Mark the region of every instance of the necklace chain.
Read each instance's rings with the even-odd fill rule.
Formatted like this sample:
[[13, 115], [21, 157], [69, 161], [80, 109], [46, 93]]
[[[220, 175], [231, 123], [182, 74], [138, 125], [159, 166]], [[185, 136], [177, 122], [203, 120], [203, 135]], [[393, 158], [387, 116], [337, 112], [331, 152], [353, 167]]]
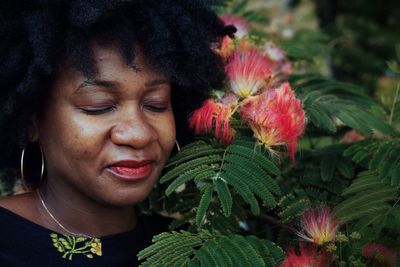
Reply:
[[94, 239], [94, 238], [90, 236], [85, 234], [81, 234], [75, 233], [69, 230], [59, 221], [55, 218], [55, 217], [50, 211], [45, 202], [39, 189], [37, 189], [37, 193], [41, 203], [43, 207], [51, 219], [62, 229], [70, 235], [72, 236], [79, 237], [84, 237], [90, 239]]

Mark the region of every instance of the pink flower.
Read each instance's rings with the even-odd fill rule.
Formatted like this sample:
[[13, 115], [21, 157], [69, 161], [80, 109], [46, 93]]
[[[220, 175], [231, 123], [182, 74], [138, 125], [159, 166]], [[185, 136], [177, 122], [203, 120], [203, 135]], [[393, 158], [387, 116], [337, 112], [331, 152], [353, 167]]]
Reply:
[[302, 244], [300, 246], [300, 252], [298, 255], [295, 250], [296, 249], [290, 248], [288, 249], [286, 257], [282, 264], [282, 267], [323, 267], [328, 266], [330, 259], [329, 255], [325, 253], [319, 253], [314, 246], [309, 246], [307, 247]]
[[235, 44], [234, 40], [229, 37], [230, 36], [225, 36], [221, 41], [218, 48], [215, 49], [216, 53], [217, 53], [224, 59], [228, 58], [232, 53], [235, 49]]
[[284, 75], [289, 75], [293, 73], [293, 67], [291, 63], [289, 62], [287, 62], [280, 65], [279, 72]]
[[229, 81], [231, 90], [240, 97], [247, 97], [256, 93], [266, 86], [266, 82], [271, 78], [273, 64], [260, 50], [252, 48], [247, 51], [235, 51], [230, 58], [226, 66], [226, 71]]
[[386, 267], [396, 267], [397, 265], [397, 250], [394, 248], [389, 248], [383, 245], [374, 243], [370, 243], [365, 246], [364, 247], [362, 251], [363, 256], [369, 259], [370, 259], [378, 264], [377, 266]]
[[271, 59], [274, 61], [282, 61], [286, 59], [286, 53], [280, 48], [273, 43], [269, 41], [265, 43], [264, 48], [266, 53], [269, 57]]
[[293, 73], [293, 67], [291, 63], [287, 60], [286, 52], [272, 42], [269, 41], [264, 44], [264, 50], [267, 56], [275, 63], [274, 72], [275, 76], [284, 76], [289, 75]]
[[365, 137], [355, 130], [353, 129], [354, 130], [347, 131], [343, 136], [341, 140], [341, 142], [345, 144], [349, 144], [357, 142], [365, 139]]
[[217, 103], [210, 99], [208, 99], [202, 106], [202, 107], [194, 111], [189, 121], [189, 126], [194, 129], [195, 133], [197, 134], [202, 133], [206, 133], [211, 131], [213, 127], [213, 120], [215, 116], [215, 115], [219, 109]]
[[285, 83], [275, 89], [270, 89], [257, 96], [251, 97], [245, 100], [240, 111], [242, 118], [248, 122], [253, 131], [255, 136], [260, 143], [268, 147], [286, 145], [289, 153], [293, 163], [298, 138], [303, 134], [306, 121], [305, 114], [300, 101], [295, 96], [293, 91], [289, 83]]
[[224, 22], [225, 25], [233, 25], [237, 28], [237, 32], [234, 34], [239, 38], [241, 38], [248, 34], [249, 30], [249, 25], [247, 21], [243, 18], [238, 16], [230, 15], [220, 15], [220, 19]]
[[302, 222], [303, 227], [302, 232], [299, 232], [298, 235], [305, 240], [312, 242], [318, 245], [322, 245], [328, 242], [334, 241], [338, 227], [338, 221], [329, 211], [326, 207], [321, 207], [323, 208], [309, 210], [303, 213]]
[[237, 97], [232, 97], [228, 95], [221, 100], [221, 102], [217, 102], [210, 99], [205, 102], [202, 107], [194, 111], [189, 121], [189, 127], [193, 128], [196, 134], [205, 133], [209, 133], [214, 129], [216, 139], [220, 141], [225, 144], [230, 144], [232, 141], [235, 133], [233, 128], [231, 128], [229, 123], [234, 111], [234, 107], [237, 102]]

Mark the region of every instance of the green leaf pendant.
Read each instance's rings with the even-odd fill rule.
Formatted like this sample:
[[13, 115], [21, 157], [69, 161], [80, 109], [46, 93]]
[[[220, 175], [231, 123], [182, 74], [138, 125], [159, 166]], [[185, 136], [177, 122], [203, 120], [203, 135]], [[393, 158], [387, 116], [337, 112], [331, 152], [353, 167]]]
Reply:
[[75, 236], [59, 235], [55, 233], [51, 233], [50, 236], [52, 240], [54, 246], [58, 252], [62, 253], [62, 258], [66, 259], [71, 260], [74, 255], [80, 254], [85, 256], [91, 260], [94, 256], [102, 256], [102, 247], [101, 240], [97, 238], [93, 238], [91, 239], [84, 237], [79, 236]]

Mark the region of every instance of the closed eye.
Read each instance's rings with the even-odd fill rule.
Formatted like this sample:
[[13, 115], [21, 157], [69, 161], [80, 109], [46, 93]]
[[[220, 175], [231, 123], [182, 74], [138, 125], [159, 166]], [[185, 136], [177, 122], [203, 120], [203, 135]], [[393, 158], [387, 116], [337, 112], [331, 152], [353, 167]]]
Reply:
[[98, 115], [113, 111], [115, 108], [115, 106], [111, 106], [97, 107], [92, 107], [88, 106], [86, 107], [80, 107], [79, 109], [83, 111], [85, 113], [89, 115]]
[[163, 106], [153, 105], [146, 104], [142, 106], [144, 107], [142, 108], [144, 108], [153, 112], [163, 112], [167, 110], [167, 107]]

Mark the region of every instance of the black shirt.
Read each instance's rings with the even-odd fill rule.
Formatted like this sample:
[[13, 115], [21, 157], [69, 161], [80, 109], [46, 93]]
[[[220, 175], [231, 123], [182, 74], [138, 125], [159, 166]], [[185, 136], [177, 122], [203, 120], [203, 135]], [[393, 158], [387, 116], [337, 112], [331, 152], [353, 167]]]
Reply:
[[[0, 207], [0, 266], [8, 267], [19, 266], [72, 266], [76, 267], [81, 266], [98, 266], [111, 267], [138, 266], [137, 257], [138, 252], [151, 244], [152, 237], [157, 234], [167, 230], [169, 220], [160, 216], [148, 216], [142, 215], [138, 216], [137, 224], [134, 230], [118, 234], [107, 236], [100, 238], [101, 246], [101, 256], [96, 255], [96, 251], [90, 252], [91, 245], [89, 248], [89, 253], [83, 254], [78, 253], [68, 254], [68, 257], [63, 258], [64, 253], [57, 250], [50, 235], [57, 236], [56, 240], [62, 238], [67, 239], [67, 237], [32, 222], [6, 209]], [[78, 242], [75, 248], [84, 247], [85, 242]], [[68, 237], [70, 241], [72, 237]], [[71, 256], [71, 260], [67, 259]]]

